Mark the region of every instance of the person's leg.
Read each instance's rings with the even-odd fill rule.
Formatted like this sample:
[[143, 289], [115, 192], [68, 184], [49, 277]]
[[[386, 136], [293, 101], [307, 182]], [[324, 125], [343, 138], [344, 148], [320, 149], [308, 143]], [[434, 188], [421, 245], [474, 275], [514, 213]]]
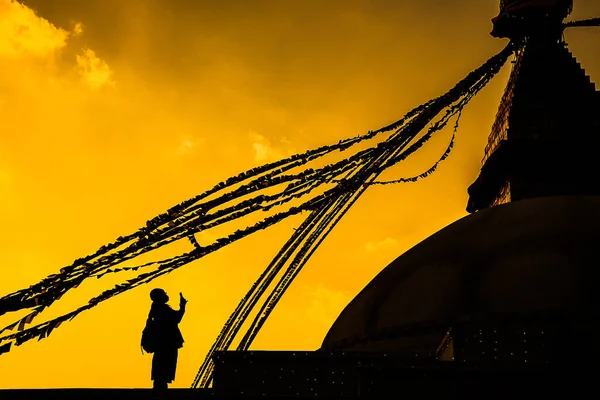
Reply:
[[162, 381], [158, 380], [157, 382], [155, 379], [152, 391], [153, 393], [152, 398], [157, 399], [167, 399], [168, 392], [166, 383]]
[[155, 380], [154, 383], [153, 389], [154, 397], [158, 399], [165, 399], [168, 397], [166, 397], [168, 393], [168, 388], [167, 383], [162, 380]]
[[165, 376], [168, 383], [172, 383], [175, 379], [177, 363], [178, 355], [178, 349], [174, 348], [176, 349], [172, 349], [169, 353], [168, 356], [164, 357], [167, 359], [168, 357], [168, 363], [166, 360], [165, 365], [169, 365], [166, 367]]
[[152, 365], [152, 371], [153, 389], [156, 391], [162, 391], [166, 390], [167, 386], [167, 378], [165, 375], [165, 362], [164, 351], [158, 351], [154, 353]]

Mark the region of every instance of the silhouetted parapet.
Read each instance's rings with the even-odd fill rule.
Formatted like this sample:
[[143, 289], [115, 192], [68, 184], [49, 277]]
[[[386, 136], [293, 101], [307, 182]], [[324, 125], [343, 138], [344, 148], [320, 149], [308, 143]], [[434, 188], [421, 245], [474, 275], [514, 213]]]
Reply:
[[[51, 399], [62, 400], [136, 400], [157, 399], [156, 394], [150, 389], [103, 389], [81, 388], [79, 389], [12, 389], [0, 390], [0, 399], [5, 400], [47, 400]], [[168, 399], [195, 399], [199, 400], [204, 399], [214, 398], [214, 392], [210, 389], [169, 389], [168, 394]]]
[[585, 374], [566, 376], [560, 371], [537, 365], [515, 367], [474, 365], [470, 363], [458, 363], [435, 361], [417, 361], [379, 352], [274, 351], [228, 351], [215, 354], [215, 370], [214, 385], [215, 395], [232, 398], [304, 398], [341, 399], [362, 398], [381, 399], [396, 398], [419, 399], [505, 399], [512, 396], [521, 399], [555, 396], [560, 389], [584, 393]]

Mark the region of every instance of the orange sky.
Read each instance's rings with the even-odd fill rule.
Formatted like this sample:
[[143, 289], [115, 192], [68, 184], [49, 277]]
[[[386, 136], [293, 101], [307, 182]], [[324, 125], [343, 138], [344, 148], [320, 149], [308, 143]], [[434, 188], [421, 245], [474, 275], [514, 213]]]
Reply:
[[[270, 1], [64, 0], [15, 2], [0, 0], [0, 262], [4, 279], [0, 280], [0, 296], [27, 286], [120, 236], [137, 230], [149, 218], [239, 172], [285, 156], [379, 128], [401, 117], [406, 111], [443, 92], [506, 45], [488, 34], [498, 6], [496, 0], [440, 1], [331, 1], [304, 0]], [[149, 387], [150, 356], [140, 354], [139, 341], [150, 303], [147, 292], [158, 285], [170, 293], [175, 307], [179, 290], [189, 299], [188, 311], [180, 327], [187, 342], [180, 355], [175, 387], [188, 387], [214, 338], [241, 297], [302, 220], [292, 219], [200, 260], [150, 284], [110, 300], [60, 327], [47, 340], [29, 342], [0, 357], [0, 388], [83, 387]], [[415, 184], [371, 187], [318, 250], [254, 342], [253, 349], [316, 349], [340, 310], [378, 272], [397, 256], [434, 232], [465, 215], [466, 187], [474, 180], [509, 69], [505, 69], [464, 111], [454, 152], [433, 176]], [[600, 29], [579, 29], [567, 33], [570, 48], [594, 80], [600, 79]], [[443, 131], [422, 149], [422, 154], [406, 166], [392, 168], [381, 177], [387, 179], [409, 176], [426, 169], [443, 153], [451, 132]], [[71, 310], [124, 277], [85, 283], [44, 313], [50, 318]], [[574, 19], [600, 16], [598, 0], [576, 0]], [[0, 316], [0, 328], [26, 314]]]

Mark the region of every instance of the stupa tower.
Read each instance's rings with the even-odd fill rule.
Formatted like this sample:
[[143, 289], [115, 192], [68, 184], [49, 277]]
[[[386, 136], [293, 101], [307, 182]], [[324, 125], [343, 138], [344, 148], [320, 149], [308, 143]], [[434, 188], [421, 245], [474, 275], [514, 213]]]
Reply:
[[470, 197], [467, 208], [467, 212], [474, 212], [498, 204], [530, 198], [557, 195], [573, 195], [600, 194], [600, 187], [595, 170], [594, 153], [597, 144], [600, 125], [600, 97], [589, 77], [570, 52], [562, 38], [563, 20], [572, 10], [572, 0], [528, 1], [506, 0], [501, 3], [501, 14], [494, 19], [493, 37], [507, 37], [521, 44], [484, 153], [481, 172], [478, 178], [468, 189]]

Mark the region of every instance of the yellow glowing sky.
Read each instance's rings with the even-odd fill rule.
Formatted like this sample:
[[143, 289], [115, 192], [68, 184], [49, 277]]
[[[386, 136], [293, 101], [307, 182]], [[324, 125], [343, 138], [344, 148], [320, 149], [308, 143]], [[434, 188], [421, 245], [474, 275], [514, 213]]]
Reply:
[[[289, 154], [332, 143], [388, 124], [416, 105], [442, 93], [506, 44], [489, 36], [491, 18], [497, 14], [497, 0], [342, 1], [292, 0], [271, 1], [49, 0], [26, 1], [27, 6], [8, 0], [0, 0], [0, 264], [0, 296], [29, 285], [120, 236], [136, 230], [149, 218], [239, 172]], [[148, 387], [151, 357], [140, 355], [139, 341], [149, 305], [148, 291], [156, 285], [167, 289], [175, 303], [180, 290], [190, 301], [181, 329], [187, 342], [180, 356], [175, 387], [188, 387], [207, 351], [234, 306], [301, 220], [294, 219], [241, 241], [139, 289], [113, 299], [67, 323], [42, 342], [32, 341], [0, 357], [0, 388], [79, 387]], [[419, 183], [371, 188], [325, 241], [280, 304], [254, 344], [253, 349], [315, 349], [342, 308], [378, 272], [394, 258], [430, 234], [465, 215], [466, 188], [477, 175], [484, 146], [510, 69], [506, 68], [465, 110], [453, 154], [433, 176]], [[600, 29], [576, 29], [566, 34], [572, 50], [593, 79], [600, 79]], [[414, 165], [388, 171], [382, 178], [391, 179], [426, 169], [444, 150], [450, 132], [443, 132], [426, 147]], [[83, 285], [47, 311], [50, 317], [70, 310], [111, 285], [103, 280]], [[576, 0], [574, 19], [600, 16], [598, 0]], [[1, 327], [25, 314], [0, 317]]]

